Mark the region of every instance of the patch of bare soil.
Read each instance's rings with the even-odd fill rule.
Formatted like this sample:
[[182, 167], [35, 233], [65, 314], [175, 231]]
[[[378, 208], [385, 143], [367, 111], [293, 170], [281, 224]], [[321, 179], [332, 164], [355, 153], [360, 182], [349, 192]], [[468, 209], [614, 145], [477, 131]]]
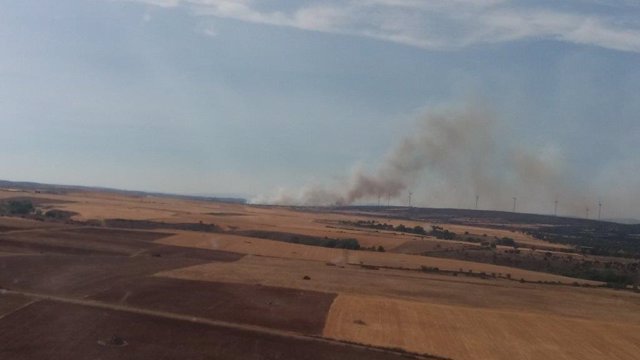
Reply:
[[2, 291], [0, 287], [0, 319], [12, 312], [24, 306], [33, 300], [26, 297], [20, 295], [8, 294]]
[[174, 234], [161, 232], [141, 231], [82, 227], [80, 228], [71, 228], [39, 230], [0, 234], [0, 251], [4, 252], [46, 254], [73, 255], [107, 255], [138, 256], [145, 255], [157, 257], [183, 257], [203, 260], [220, 261], [233, 261], [242, 257], [229, 252], [203, 249], [189, 249], [181, 247], [159, 244], [152, 242]]
[[90, 297], [91, 299], [113, 303], [119, 303], [144, 308], [184, 314], [224, 321], [256, 325], [311, 334], [321, 335], [326, 316], [336, 294], [257, 285], [182, 280], [156, 277], [147, 277], [120, 283], [113, 287]]
[[[41, 292], [62, 295], [88, 295], [111, 288], [119, 282], [150, 275], [159, 271], [206, 263], [210, 261], [185, 257], [123, 256], [101, 256], [42, 255], [38, 256], [0, 256], [0, 287]], [[221, 261], [230, 261], [237, 260], [240, 256], [221, 252]]]
[[[72, 360], [99, 359], [105, 360], [150, 359], [158, 360], [171, 359], [213, 359], [220, 360], [243, 359], [344, 359], [393, 360], [408, 359], [403, 355], [334, 343], [217, 326], [120, 311], [116, 311], [48, 301], [41, 301], [10, 315], [0, 321], [0, 358], [26, 360], [51, 358]], [[102, 346], [99, 341], [108, 341], [115, 335], [128, 346]]]

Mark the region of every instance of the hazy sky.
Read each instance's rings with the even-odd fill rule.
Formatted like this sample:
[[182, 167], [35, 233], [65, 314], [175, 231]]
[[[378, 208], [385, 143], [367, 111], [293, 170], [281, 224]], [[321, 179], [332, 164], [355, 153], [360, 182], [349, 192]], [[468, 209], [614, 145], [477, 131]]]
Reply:
[[[0, 179], [91, 185], [172, 192], [259, 195], [281, 187], [294, 189], [310, 183], [339, 181], [356, 168], [373, 169], [404, 135], [410, 134], [421, 115], [429, 109], [481, 101], [499, 120], [505, 130], [498, 135], [529, 149], [551, 149], [571, 170], [571, 178], [592, 193], [591, 207], [601, 198], [612, 216], [640, 216], [640, 0], [579, 0], [565, 1], [440, 0], [285, 1], [217, 0], [61, 1], [1, 0], [0, 9]], [[429, 205], [428, 185], [414, 191], [414, 203]], [[438, 206], [467, 206], [459, 201]]]

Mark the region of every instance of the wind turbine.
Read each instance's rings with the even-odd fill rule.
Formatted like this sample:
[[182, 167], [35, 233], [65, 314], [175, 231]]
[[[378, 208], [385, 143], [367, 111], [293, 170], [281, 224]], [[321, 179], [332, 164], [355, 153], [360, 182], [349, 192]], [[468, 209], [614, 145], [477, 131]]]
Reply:
[[601, 213], [602, 203], [599, 199], [598, 208], [598, 219], [600, 222], [601, 218]]

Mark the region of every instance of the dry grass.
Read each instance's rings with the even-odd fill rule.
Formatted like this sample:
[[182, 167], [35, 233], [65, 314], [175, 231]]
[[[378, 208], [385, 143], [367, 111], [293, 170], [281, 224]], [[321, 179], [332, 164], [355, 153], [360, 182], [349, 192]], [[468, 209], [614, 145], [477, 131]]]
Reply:
[[247, 254], [293, 259], [311, 260], [326, 262], [346, 262], [352, 264], [360, 264], [401, 268], [418, 269], [422, 266], [431, 267], [436, 267], [441, 270], [458, 271], [468, 272], [470, 270], [476, 273], [497, 274], [510, 274], [513, 279], [524, 279], [528, 281], [542, 281], [559, 282], [569, 284], [575, 282], [584, 283], [599, 284], [591, 281], [494, 265], [451, 259], [446, 259], [404, 254], [369, 252], [371, 251], [352, 251], [310, 246], [224, 234], [209, 234], [186, 232], [182, 232], [176, 235], [158, 240], [162, 244], [218, 250], [223, 250]]
[[[344, 220], [355, 221], [366, 218], [359, 215], [305, 212], [295, 211], [285, 207], [259, 207], [246, 205], [208, 202], [149, 196], [145, 197], [135, 197], [109, 193], [91, 192], [70, 193], [62, 195], [0, 190], [0, 198], [23, 196], [67, 201], [67, 203], [55, 204], [53, 207], [78, 213], [73, 219], [80, 220], [99, 220], [113, 218], [120, 218], [138, 220], [150, 220], [170, 222], [197, 222], [214, 223], [227, 229], [260, 230], [290, 232], [313, 236], [326, 236], [340, 238], [355, 238], [364, 246], [383, 246], [388, 250], [398, 246], [409, 240], [418, 239], [415, 235], [361, 228], [333, 226], [328, 223]], [[566, 248], [565, 245], [552, 244], [532, 237], [523, 233], [464, 225], [448, 225], [444, 227], [461, 235], [466, 231], [479, 237], [486, 233], [488, 237], [510, 237], [521, 243], [536, 246]], [[378, 221], [394, 225], [421, 226], [428, 229], [430, 224], [408, 220], [377, 218]]]
[[341, 250], [295, 244], [269, 240], [226, 234], [214, 234], [190, 232], [185, 231], [169, 237], [158, 240], [157, 242], [162, 244], [216, 250], [222, 250], [244, 254], [320, 261], [340, 261], [347, 252]]
[[[171, 222], [198, 222], [213, 223], [228, 229], [277, 231], [338, 238], [355, 238], [364, 246], [383, 246], [389, 250], [417, 237], [411, 235], [386, 232], [377, 232], [370, 229], [350, 229], [328, 228], [326, 221], [355, 220], [362, 217], [338, 214], [301, 212], [279, 207], [259, 207], [236, 204], [230, 204], [152, 197], [129, 197], [115, 194], [95, 193], [75, 193], [64, 195], [30, 193], [29, 196], [68, 201], [54, 206], [61, 209], [78, 212], [77, 219], [95, 219], [122, 218]], [[475, 263], [461, 260], [445, 259], [403, 254], [379, 253], [360, 251], [356, 252], [322, 248], [228, 235], [214, 234], [196, 234], [182, 233], [174, 237], [163, 240], [162, 243], [183, 246], [225, 250], [242, 253], [296, 259], [314, 260], [326, 262], [348, 257], [350, 263], [392, 267], [400, 267], [417, 269], [422, 266], [438, 268], [442, 270], [484, 272], [488, 274], [510, 274], [511, 278], [532, 281], [556, 281], [566, 283], [574, 283], [575, 279], [560, 276], [486, 264]], [[412, 221], [386, 220], [391, 223], [404, 223], [412, 225]], [[15, 196], [15, 193], [5, 191], [0, 194]], [[577, 280], [582, 283], [595, 283], [583, 280]]]
[[[520, 283], [506, 280], [485, 280], [460, 276], [456, 277], [397, 270], [370, 270], [355, 266], [329, 266], [322, 262], [254, 256], [247, 256], [237, 262], [229, 263], [211, 263], [163, 272], [156, 275], [183, 279], [222, 282], [256, 284], [337, 293], [380, 296], [401, 299], [406, 299], [445, 305], [458, 305], [470, 307], [551, 314], [586, 319], [596, 319], [607, 321], [640, 323], [640, 295], [601, 289], [593, 289]], [[303, 276], [309, 276], [312, 280], [304, 280]]]
[[283, 208], [266, 208], [246, 206], [235, 208], [230, 208], [226, 211], [240, 215], [225, 215], [221, 216], [208, 213], [188, 215], [179, 215], [170, 220], [178, 222], [192, 222], [201, 220], [206, 223], [211, 222], [228, 229], [257, 230], [287, 232], [311, 236], [339, 238], [356, 238], [363, 247], [381, 246], [390, 249], [416, 237], [408, 234], [380, 232], [370, 229], [345, 228], [327, 224], [327, 221], [332, 221], [349, 219], [354, 220], [360, 219], [347, 216], [332, 214], [320, 214], [294, 211]]
[[541, 246], [550, 248], [567, 249], [571, 247], [563, 244], [556, 244], [535, 238], [525, 233], [507, 230], [486, 228], [476, 226], [462, 225], [444, 225], [445, 228], [458, 234], [463, 234], [466, 232], [477, 237], [482, 239], [485, 233], [490, 241], [495, 237], [501, 238], [506, 237], [513, 238], [517, 243], [533, 246]]
[[12, 231], [28, 231], [37, 229], [54, 228], [59, 228], [63, 225], [52, 223], [48, 223], [32, 220], [13, 217], [0, 217], [0, 227], [6, 227]]
[[494, 359], [499, 360], [527, 359], [534, 360], [562, 359], [589, 360], [637, 360], [640, 353], [640, 326], [572, 318], [559, 316], [497, 310], [477, 309], [458, 306], [438, 305], [402, 300], [374, 297], [341, 295], [334, 301], [325, 325], [324, 336], [344, 340], [389, 347], [398, 347], [417, 352], [425, 352], [458, 360]]

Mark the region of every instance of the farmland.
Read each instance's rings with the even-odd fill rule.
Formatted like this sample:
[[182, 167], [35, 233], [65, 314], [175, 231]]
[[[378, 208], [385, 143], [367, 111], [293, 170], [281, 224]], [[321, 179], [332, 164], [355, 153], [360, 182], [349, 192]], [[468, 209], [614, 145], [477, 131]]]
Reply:
[[467, 360], [478, 359], [551, 358], [562, 359], [630, 359], [640, 351], [640, 327], [635, 323], [613, 323], [531, 313], [527, 311], [501, 311], [471, 308], [460, 306], [437, 305], [391, 299], [341, 295], [334, 303], [324, 331], [325, 336], [346, 339], [357, 342], [366, 341], [374, 344], [406, 348], [413, 351], [436, 353], [450, 358]]
[[[201, 199], [86, 189], [26, 189], [0, 190], [4, 216], [0, 216], [0, 358], [37, 359], [49, 356], [70, 359], [103, 358], [191, 358], [426, 359], [636, 359], [640, 348], [640, 294], [635, 290], [638, 260], [631, 256], [592, 254], [558, 237], [546, 240], [540, 233], [555, 234], [548, 226], [561, 226], [563, 220], [476, 212], [467, 213], [386, 208], [307, 208], [258, 206]], [[614, 282], [592, 278], [575, 269], [606, 271]], [[571, 227], [584, 226], [573, 220], [566, 220]], [[626, 239], [613, 245], [627, 246]]]

